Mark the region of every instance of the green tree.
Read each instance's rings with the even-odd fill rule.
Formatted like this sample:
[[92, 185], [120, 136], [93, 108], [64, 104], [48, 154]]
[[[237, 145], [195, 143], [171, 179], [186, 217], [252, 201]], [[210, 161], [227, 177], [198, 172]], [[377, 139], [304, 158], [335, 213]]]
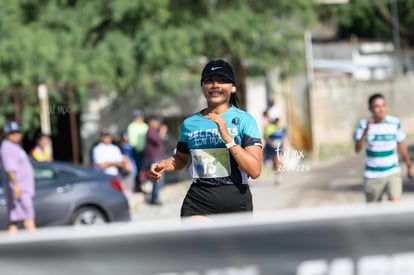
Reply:
[[318, 11], [319, 18], [323, 21], [329, 21], [338, 23], [341, 28], [341, 35], [344, 39], [353, 36], [365, 39], [392, 40], [393, 24], [393, 14], [390, 2], [395, 1], [398, 12], [397, 16], [401, 40], [402, 43], [410, 47], [414, 47], [414, 0], [350, 0], [348, 4], [342, 5], [321, 5]]
[[[75, 83], [79, 84], [96, 83], [103, 90], [115, 90], [119, 93], [139, 93], [143, 99], [167, 93], [178, 93], [191, 84], [198, 83], [200, 71], [207, 59], [221, 57], [228, 59], [234, 66], [239, 78], [240, 89], [243, 96], [245, 76], [262, 74], [271, 67], [280, 66], [287, 75], [300, 69], [303, 62], [302, 45], [303, 29], [316, 22], [313, 1], [305, 0], [256, 0], [201, 0], [197, 1], [189, 0], [87, 0], [17, 0], [13, 1], [1, 0], [0, 23], [0, 87], [30, 86], [42, 82], [55, 87], [60, 83]], [[76, 93], [81, 99], [86, 89], [80, 89], [79, 85]], [[37, 118], [32, 115], [24, 115], [28, 120]]]

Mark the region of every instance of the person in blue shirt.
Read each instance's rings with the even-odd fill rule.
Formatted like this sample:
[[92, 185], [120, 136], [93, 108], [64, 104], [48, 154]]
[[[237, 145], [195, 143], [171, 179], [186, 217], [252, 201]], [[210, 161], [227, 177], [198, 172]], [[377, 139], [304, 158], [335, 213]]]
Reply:
[[157, 182], [165, 171], [176, 171], [189, 165], [192, 183], [184, 199], [181, 209], [181, 217], [197, 217], [223, 213], [242, 212], [253, 212], [252, 196], [248, 184], [248, 178], [258, 178], [261, 172], [262, 156], [262, 146], [261, 136], [257, 122], [251, 115], [237, 107], [236, 81], [232, 66], [226, 61], [222, 59], [216, 59], [207, 63], [201, 73], [201, 85], [203, 94], [207, 102], [206, 108], [186, 118], [181, 125], [180, 134], [176, 148], [176, 153], [171, 157], [150, 165], [150, 176], [152, 181]]

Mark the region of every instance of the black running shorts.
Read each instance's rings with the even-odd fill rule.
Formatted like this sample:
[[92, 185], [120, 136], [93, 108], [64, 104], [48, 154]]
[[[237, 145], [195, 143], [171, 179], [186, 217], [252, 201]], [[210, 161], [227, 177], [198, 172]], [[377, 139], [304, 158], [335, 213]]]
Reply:
[[250, 212], [253, 210], [252, 197], [248, 184], [238, 185], [233, 184], [225, 185], [213, 185], [197, 183], [192, 183], [192, 184], [183, 202], [181, 210], [181, 217], [187, 217], [197, 215], [209, 215], [227, 213], [246, 212]]

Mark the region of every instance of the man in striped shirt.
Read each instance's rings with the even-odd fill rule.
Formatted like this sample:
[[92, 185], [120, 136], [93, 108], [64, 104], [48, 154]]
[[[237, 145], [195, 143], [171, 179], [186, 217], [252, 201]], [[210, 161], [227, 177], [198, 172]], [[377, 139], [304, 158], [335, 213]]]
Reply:
[[360, 120], [355, 137], [356, 142], [355, 146], [355, 150], [358, 154], [365, 145], [366, 156], [364, 177], [365, 179], [365, 193], [367, 202], [381, 201], [383, 195], [386, 191], [389, 200], [396, 202], [400, 200], [402, 193], [402, 179], [399, 165], [398, 150], [407, 167], [407, 176], [412, 179], [414, 176], [414, 172], [405, 141], [406, 136], [401, 126], [398, 118], [388, 115], [385, 98], [382, 94], [377, 93], [370, 96], [368, 103], [370, 112], [372, 113], [372, 117]]

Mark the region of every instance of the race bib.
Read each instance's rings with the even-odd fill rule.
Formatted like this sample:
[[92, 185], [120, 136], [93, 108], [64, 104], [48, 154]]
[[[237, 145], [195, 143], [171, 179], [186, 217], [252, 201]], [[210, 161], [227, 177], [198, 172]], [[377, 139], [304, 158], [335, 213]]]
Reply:
[[191, 150], [192, 162], [192, 172], [193, 178], [205, 178], [228, 177], [230, 174], [231, 169], [230, 166], [230, 162], [228, 149], [224, 148], [220, 148], [216, 149], [197, 149]]

